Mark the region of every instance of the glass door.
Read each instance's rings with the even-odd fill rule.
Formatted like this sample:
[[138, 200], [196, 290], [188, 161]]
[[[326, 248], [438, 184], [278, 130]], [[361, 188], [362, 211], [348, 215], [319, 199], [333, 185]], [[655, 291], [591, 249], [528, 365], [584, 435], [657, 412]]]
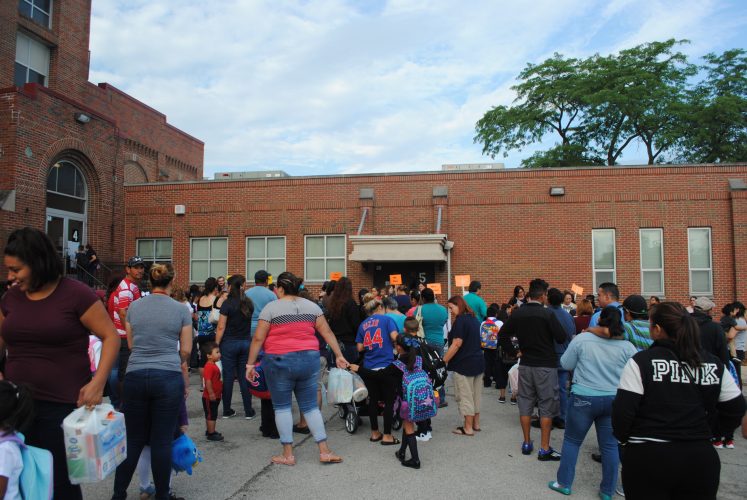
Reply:
[[63, 217], [48, 215], [47, 218], [47, 226], [46, 230], [47, 234], [50, 238], [55, 246], [60, 258], [64, 258], [64, 248], [63, 241], [65, 233], [65, 220]]

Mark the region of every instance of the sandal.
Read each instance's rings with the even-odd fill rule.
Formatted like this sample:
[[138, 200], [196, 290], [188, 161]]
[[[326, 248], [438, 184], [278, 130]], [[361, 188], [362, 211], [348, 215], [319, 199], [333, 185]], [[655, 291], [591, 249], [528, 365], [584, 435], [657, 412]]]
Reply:
[[376, 438], [375, 438], [372, 437], [368, 440], [373, 443], [373, 442], [377, 442], [382, 441], [383, 437], [383, 434], [381, 434]]
[[481, 432], [482, 429], [480, 428], [474, 428], [473, 426], [473, 431], [476, 432]]
[[343, 461], [342, 457], [338, 456], [331, 452], [329, 453], [320, 453], [320, 462], [324, 464], [329, 464], [340, 463]]
[[396, 445], [400, 444], [400, 442], [396, 437], [391, 441], [384, 441], [382, 440], [380, 444], [383, 446], [387, 446]]
[[271, 457], [271, 463], [281, 465], [294, 466], [296, 462], [295, 461], [295, 457], [292, 455], [288, 457], [281, 455], [279, 456], [275, 456]]
[[452, 433], [457, 435], [473, 437], [475, 433], [467, 433], [464, 428], [460, 426], [453, 430]]

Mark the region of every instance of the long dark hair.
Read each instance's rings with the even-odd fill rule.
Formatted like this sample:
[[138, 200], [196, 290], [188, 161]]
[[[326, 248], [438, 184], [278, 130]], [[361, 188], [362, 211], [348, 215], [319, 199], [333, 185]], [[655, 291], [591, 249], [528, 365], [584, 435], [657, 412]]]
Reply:
[[419, 345], [417, 338], [411, 335], [398, 335], [395, 342], [397, 346], [400, 346], [404, 352], [402, 361], [405, 363], [408, 371], [412, 371], [414, 369], [418, 352], [417, 345]]
[[620, 310], [616, 307], [612, 306], [608, 306], [601, 311], [598, 325], [608, 328], [611, 337], [623, 337], [624, 333], [624, 327], [621, 320], [622, 316]]
[[228, 297], [229, 299], [233, 298], [239, 300], [239, 310], [245, 319], [250, 319], [253, 313], [254, 307], [252, 301], [243, 292], [243, 287], [246, 281], [245, 277], [239, 274], [235, 274], [230, 277], [228, 281], [229, 288]]
[[31, 279], [29, 285], [29, 292], [37, 291], [45, 285], [63, 277], [63, 267], [61, 258], [49, 237], [43, 232], [34, 228], [26, 227], [12, 232], [8, 238], [4, 251], [5, 255], [17, 258], [30, 268]]
[[346, 277], [342, 277], [335, 285], [328, 306], [329, 316], [336, 319], [342, 316], [342, 310], [345, 304], [352, 300], [353, 300], [353, 294], [352, 281]]
[[218, 286], [218, 284], [217, 279], [213, 277], [208, 277], [210, 278], [207, 278], [204, 284], [204, 290], [203, 295], [208, 295], [212, 293]]
[[25, 432], [26, 428], [32, 423], [33, 417], [33, 401], [31, 393], [25, 386], [18, 385], [3, 379], [0, 383], [0, 435], [16, 431]]
[[664, 332], [668, 338], [674, 341], [675, 350], [680, 360], [688, 365], [694, 370], [698, 369], [701, 363], [700, 350], [700, 336], [698, 324], [681, 304], [667, 301], [656, 305], [652, 308], [650, 316], [651, 326], [658, 325]]

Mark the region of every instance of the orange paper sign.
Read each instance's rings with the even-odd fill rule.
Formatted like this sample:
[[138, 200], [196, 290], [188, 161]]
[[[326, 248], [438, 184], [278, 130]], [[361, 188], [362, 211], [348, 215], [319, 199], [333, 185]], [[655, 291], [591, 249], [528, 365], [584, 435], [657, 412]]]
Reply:
[[428, 283], [428, 288], [432, 290], [434, 294], [439, 295], [442, 293], [441, 287], [441, 283], [430, 283], [429, 285]]
[[455, 279], [456, 286], [461, 287], [468, 287], [470, 283], [471, 279], [470, 275], [457, 275], [456, 274]]
[[575, 294], [579, 296], [583, 294], [583, 288], [574, 283], [571, 287], [571, 291]]
[[341, 272], [333, 272], [331, 273], [330, 274], [330, 280], [338, 281], [343, 277], [343, 273]]
[[391, 285], [401, 285], [402, 283], [402, 278], [400, 274], [395, 274], [397, 275], [390, 275], [390, 280], [389, 280]]

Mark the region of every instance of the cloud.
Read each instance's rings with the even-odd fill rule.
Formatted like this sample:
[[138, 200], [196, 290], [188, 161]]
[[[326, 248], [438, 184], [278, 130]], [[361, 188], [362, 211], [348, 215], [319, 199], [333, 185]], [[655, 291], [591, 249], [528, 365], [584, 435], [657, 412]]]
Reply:
[[[530, 5], [524, 2], [435, 2], [400, 0], [368, 2], [321, 0], [313, 2], [226, 0], [218, 3], [200, 1], [94, 0], [91, 28], [91, 81], [107, 81], [165, 113], [172, 124], [205, 141], [205, 174], [210, 177], [215, 171], [282, 169], [297, 175], [437, 169], [444, 163], [469, 163], [492, 161], [481, 155], [481, 145], [472, 143], [475, 122], [492, 106], [512, 103], [514, 78], [527, 62], [539, 62], [556, 51], [571, 56], [618, 50], [647, 40], [691, 37], [697, 55], [730, 47], [744, 39], [746, 23], [738, 2], [670, 2], [619, 0], [604, 5], [590, 0], [537, 0]], [[513, 167], [532, 152], [511, 152], [505, 163]], [[713, 38], [718, 23], [725, 23], [732, 29]]]

